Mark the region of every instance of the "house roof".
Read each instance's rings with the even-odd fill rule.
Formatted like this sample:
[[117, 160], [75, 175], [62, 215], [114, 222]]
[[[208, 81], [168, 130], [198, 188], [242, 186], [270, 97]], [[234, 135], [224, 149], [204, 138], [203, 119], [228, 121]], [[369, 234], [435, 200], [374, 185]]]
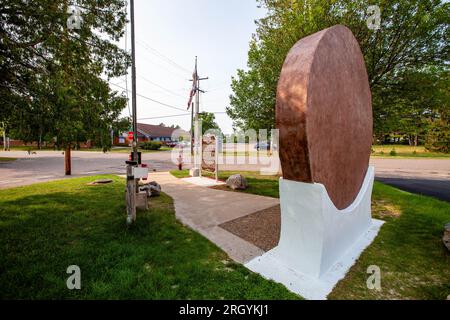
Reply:
[[176, 129], [175, 128], [165, 127], [157, 125], [152, 125], [139, 123], [137, 124], [138, 128], [138, 132], [139, 131], [151, 137], [171, 137], [173, 133]]

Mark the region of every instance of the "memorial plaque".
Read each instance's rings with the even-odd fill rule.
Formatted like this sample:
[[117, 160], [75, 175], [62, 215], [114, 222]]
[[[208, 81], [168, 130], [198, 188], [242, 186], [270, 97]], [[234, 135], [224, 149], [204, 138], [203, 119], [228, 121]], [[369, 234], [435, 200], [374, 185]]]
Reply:
[[203, 136], [202, 143], [202, 150], [203, 154], [202, 161], [202, 170], [214, 173], [215, 171], [216, 173], [217, 166], [216, 151], [217, 153], [216, 146], [216, 137], [213, 135], [206, 134], [208, 135]]
[[338, 209], [343, 209], [352, 204], [359, 192], [368, 168], [372, 142], [372, 117], [371, 94], [364, 59], [357, 41], [350, 30], [346, 26], [338, 25], [319, 32], [302, 39], [291, 49], [284, 63], [278, 85], [276, 112], [276, 121], [280, 134], [280, 157], [284, 179], [310, 183], [320, 183], [324, 185], [332, 201]]

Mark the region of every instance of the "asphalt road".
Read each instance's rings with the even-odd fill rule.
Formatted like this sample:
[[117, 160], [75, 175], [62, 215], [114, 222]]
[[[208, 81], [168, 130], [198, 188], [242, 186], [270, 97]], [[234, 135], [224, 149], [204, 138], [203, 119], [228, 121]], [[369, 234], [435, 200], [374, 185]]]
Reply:
[[450, 202], [450, 180], [427, 179], [401, 178], [390, 177], [392, 178], [381, 177], [377, 177], [376, 180], [381, 182], [398, 188], [402, 190], [410, 192], [434, 197], [438, 199]]
[[[450, 160], [440, 159], [387, 159], [377, 158], [371, 160], [371, 165], [375, 166], [377, 180], [410, 192], [432, 196], [445, 201], [450, 201]], [[0, 162], [0, 188], [6, 188], [30, 184], [39, 182], [66, 178], [64, 174], [64, 156], [61, 152], [41, 151], [34, 155], [30, 155], [23, 151], [1, 152], [0, 157], [6, 157], [19, 158], [13, 162]], [[73, 177], [102, 174], [125, 174], [125, 162], [129, 155], [124, 153], [76, 152], [72, 152], [72, 167]], [[177, 165], [172, 160], [171, 152], [143, 153], [143, 163], [147, 164], [151, 171], [165, 171], [176, 169]], [[255, 165], [238, 164], [222, 166], [223, 170], [232, 169], [250, 170], [251, 171], [258, 170], [262, 166]]]

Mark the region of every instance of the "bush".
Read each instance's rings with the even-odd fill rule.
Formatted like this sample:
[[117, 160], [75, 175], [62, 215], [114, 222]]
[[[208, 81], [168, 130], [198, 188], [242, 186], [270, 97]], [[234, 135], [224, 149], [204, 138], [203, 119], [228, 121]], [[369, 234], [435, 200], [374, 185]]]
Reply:
[[397, 156], [397, 152], [396, 152], [395, 148], [391, 150], [390, 155], [393, 156]]
[[162, 143], [160, 142], [153, 141], [150, 141], [142, 143], [141, 148], [145, 150], [160, 150], [162, 146]]

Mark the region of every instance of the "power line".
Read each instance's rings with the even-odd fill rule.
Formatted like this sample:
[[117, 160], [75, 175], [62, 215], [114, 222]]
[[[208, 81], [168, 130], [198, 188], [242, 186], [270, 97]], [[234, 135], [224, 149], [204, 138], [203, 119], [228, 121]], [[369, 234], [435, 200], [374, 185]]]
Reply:
[[149, 59], [145, 57], [141, 57], [139, 58], [150, 63], [171, 74], [176, 77], [184, 80], [185, 81], [189, 80], [183, 75], [180, 74], [182, 73], [177, 73], [173, 70], [170, 69], [155, 62], [150, 59]]
[[143, 41], [140, 40], [136, 41], [140, 44], [150, 52], [156, 56], [157, 56], [163, 59], [168, 63], [174, 67], [190, 75], [192, 73], [188, 69], [182, 66], [166, 56]]
[[[154, 117], [142, 118], [138, 119], [139, 121], [144, 120], [148, 120], [159, 119], [166, 118], [177, 117], [188, 116], [192, 115], [190, 113], [186, 113], [184, 114], [170, 115]], [[224, 114], [227, 112], [209, 112], [207, 113], [220, 114]]]
[[156, 117], [142, 118], [138, 119], [139, 121], [144, 120], [163, 119], [162, 118], [180, 117], [185, 116], [190, 116], [190, 113], [187, 113], [185, 114], [172, 115], [166, 116], [160, 116]]
[[175, 96], [176, 96], [180, 97], [184, 99], [187, 98], [179, 94], [156, 83], [140, 75], [138, 75], [140, 78], [149, 83], [171, 94]]
[[[185, 109], [176, 107], [159, 101], [143, 95], [138, 93], [136, 95], [147, 100], [151, 101], [166, 107], [177, 110], [184, 111], [185, 111]], [[127, 89], [118, 85], [111, 83], [110, 84], [119, 88], [123, 90], [127, 90]]]

